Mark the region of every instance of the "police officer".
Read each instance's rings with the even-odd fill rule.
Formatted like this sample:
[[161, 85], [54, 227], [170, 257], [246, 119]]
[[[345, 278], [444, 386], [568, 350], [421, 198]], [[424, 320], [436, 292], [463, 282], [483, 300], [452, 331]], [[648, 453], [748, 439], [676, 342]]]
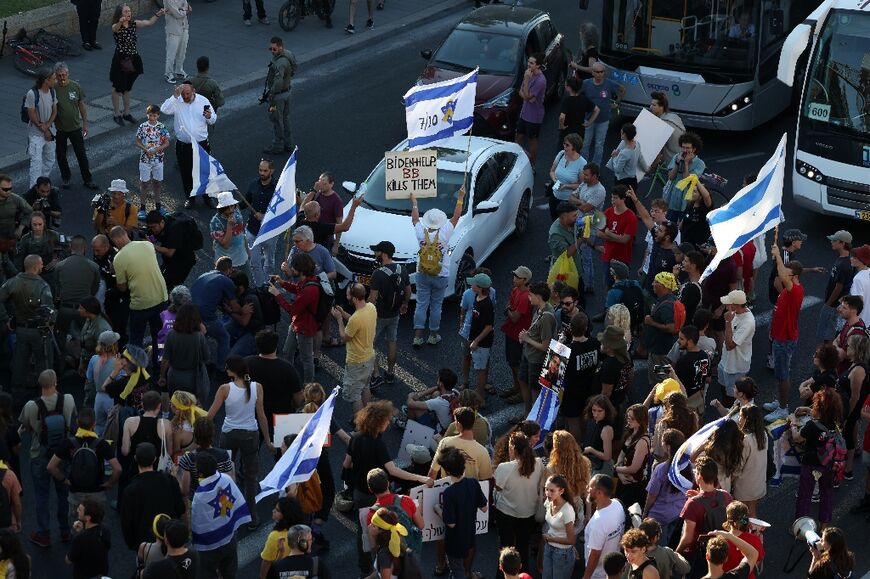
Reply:
[[77, 338], [82, 320], [78, 310], [79, 306], [84, 299], [97, 294], [100, 283], [100, 271], [96, 263], [86, 258], [85, 253], [87, 245], [86, 239], [79, 235], [75, 235], [70, 242], [70, 256], [59, 262], [55, 268], [58, 317], [56, 327], [58, 337], [61, 343], [65, 343], [67, 334], [72, 326], [76, 327], [72, 334]]
[[24, 260], [24, 271], [0, 286], [0, 305], [11, 301], [13, 309], [14, 326], [10, 321], [5, 309], [0, 309], [0, 320], [16, 332], [16, 344], [13, 359], [11, 382], [16, 405], [22, 405], [28, 397], [26, 378], [32, 355], [35, 359], [37, 373], [53, 367], [54, 347], [45, 347], [45, 338], [40, 328], [45, 326], [46, 321], [39, 311], [42, 306], [53, 307], [53, 299], [49, 286], [40, 276], [43, 266], [42, 258], [37, 255], [28, 255]]
[[297, 60], [291, 51], [285, 50], [282, 39], [276, 36], [270, 39], [270, 51], [273, 56], [268, 68], [264, 98], [269, 103], [269, 117], [273, 127], [273, 140], [271, 146], [264, 149], [264, 153], [276, 155], [293, 150], [290, 122], [290, 97], [291, 79], [297, 68]]
[[114, 270], [113, 262], [116, 251], [112, 246], [107, 236], [100, 234], [92, 238], [92, 246], [93, 260], [100, 269], [101, 284], [98, 293], [98, 298], [102, 295], [103, 309], [110, 321], [113, 329], [121, 335], [120, 344], [126, 344], [127, 337], [126, 333], [129, 314], [129, 293], [120, 291], [117, 287], [117, 282]]

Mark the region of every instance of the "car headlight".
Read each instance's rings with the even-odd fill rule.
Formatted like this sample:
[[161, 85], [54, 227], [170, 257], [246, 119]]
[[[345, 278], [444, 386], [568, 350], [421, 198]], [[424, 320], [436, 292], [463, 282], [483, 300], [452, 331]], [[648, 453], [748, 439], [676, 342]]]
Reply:
[[511, 88], [482, 104], [483, 107], [492, 108], [505, 108], [509, 106], [512, 97], [514, 92], [514, 88]]
[[796, 169], [799, 174], [804, 177], [819, 184], [825, 183], [826, 179], [825, 175], [822, 173], [815, 167], [801, 160], [796, 160]]
[[750, 105], [754, 99], [754, 94], [751, 92], [729, 103], [715, 114], [718, 116], [726, 116], [737, 112]]

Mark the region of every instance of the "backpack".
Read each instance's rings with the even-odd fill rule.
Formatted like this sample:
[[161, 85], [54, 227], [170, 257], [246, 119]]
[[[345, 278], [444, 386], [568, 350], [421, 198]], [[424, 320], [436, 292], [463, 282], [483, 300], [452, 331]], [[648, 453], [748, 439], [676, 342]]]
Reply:
[[41, 423], [41, 428], [39, 438], [40, 444], [49, 457], [54, 454], [62, 442], [67, 436], [67, 427], [63, 412], [65, 399], [63, 394], [58, 393], [57, 401], [54, 408], [50, 412], [41, 397], [36, 399], [36, 403], [38, 410], [38, 416]]
[[203, 248], [204, 244], [204, 239], [202, 233], [194, 219], [187, 214], [182, 212], [174, 212], [169, 217], [184, 228], [185, 249], [197, 251]]
[[637, 284], [629, 284], [622, 287], [622, 293], [618, 303], [625, 305], [629, 311], [631, 327], [635, 329], [640, 328], [646, 315], [645, 302], [642, 289]]
[[[12, 511], [11, 500], [8, 492], [4, 489], [0, 489], [0, 528], [9, 528], [12, 523]], [[7, 474], [8, 469], [0, 469], [0, 482], [2, 482]]]
[[393, 293], [380, 292], [378, 297], [381, 301], [388, 312], [399, 312], [404, 296], [404, 288], [402, 274], [402, 266], [396, 263], [396, 268], [395, 272], [390, 269], [385, 265], [377, 269], [386, 276], [390, 284], [389, 290]]
[[817, 455], [819, 462], [822, 467], [830, 467], [832, 470], [834, 482], [839, 483], [844, 479], [845, 471], [845, 465], [847, 449], [843, 435], [837, 426], [832, 431], [825, 427], [819, 421], [815, 421], [816, 425], [822, 432], [820, 444], [817, 448]]
[[706, 533], [721, 528], [726, 519], [726, 510], [727, 504], [725, 501], [725, 492], [717, 489], [712, 496], [702, 494], [697, 496], [696, 500], [704, 507], [704, 529], [697, 529], [698, 533]]
[[442, 269], [442, 263], [443, 253], [439, 244], [439, 237], [440, 231], [435, 233], [434, 239], [430, 239], [428, 230], [424, 229], [424, 241], [418, 253], [419, 259], [418, 271], [427, 275], [434, 276], [438, 276]]
[[[30, 124], [30, 119], [26, 105], [26, 98], [28, 93], [26, 93], [22, 100], [21, 111], [21, 121], [26, 124]], [[31, 89], [27, 92], [33, 91], [35, 94], [35, 100], [34, 107], [36, 111], [37, 117], [39, 116], [39, 109], [38, 109], [40, 97], [40, 90], [35, 89]], [[55, 99], [55, 90], [52, 88], [50, 92], [53, 101]]]
[[262, 311], [264, 324], [273, 326], [278, 324], [281, 319], [281, 308], [274, 296], [269, 292], [267, 284], [254, 289]]
[[319, 297], [316, 309], [313, 313], [315, 319], [318, 323], [322, 323], [329, 317], [334, 301], [334, 291], [330, 281], [325, 273], [321, 272], [314, 281], [309, 281], [305, 283], [303, 287], [314, 286], [319, 287]]
[[679, 299], [675, 299], [673, 303], [674, 316], [674, 334], [679, 333], [679, 332], [685, 324], [686, 320], [686, 309], [684, 304]]
[[[397, 515], [399, 523], [405, 527], [408, 532], [407, 536], [403, 538], [407, 548], [411, 550], [416, 554], [422, 553], [422, 534], [406, 511], [401, 506], [402, 495], [394, 494], [392, 504], [385, 507]], [[370, 509], [372, 513], [376, 512], [380, 506], [376, 502]]]
[[296, 493], [296, 497], [304, 514], [311, 515], [321, 510], [323, 503], [323, 496], [321, 486], [321, 480], [316, 470], [315, 470], [309, 479], [298, 484]]
[[80, 489], [94, 489], [102, 483], [104, 469], [102, 462], [96, 453], [95, 448], [99, 443], [101, 439], [96, 439], [92, 442], [86, 439], [81, 441], [76, 438], [71, 438], [74, 450], [70, 460], [69, 480], [71, 486]]

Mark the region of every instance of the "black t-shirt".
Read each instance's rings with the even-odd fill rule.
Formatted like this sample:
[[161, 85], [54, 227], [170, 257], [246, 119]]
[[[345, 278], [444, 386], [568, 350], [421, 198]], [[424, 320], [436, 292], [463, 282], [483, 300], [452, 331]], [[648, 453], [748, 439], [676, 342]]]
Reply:
[[651, 292], [652, 290], [652, 284], [656, 275], [661, 272], [665, 272], [672, 273], [674, 267], [676, 263], [676, 258], [673, 249], [666, 249], [661, 247], [658, 243], [654, 243], [650, 254], [650, 258], [647, 277], [645, 277], [644, 288]]
[[702, 349], [696, 352], [687, 351], [679, 358], [674, 366], [674, 370], [680, 380], [686, 389], [687, 397], [703, 390], [707, 379], [710, 375], [710, 355]]
[[371, 289], [379, 292], [375, 304], [378, 318], [393, 318], [400, 314], [401, 305], [404, 299], [405, 288], [409, 285], [409, 277], [407, 269], [396, 263], [381, 265], [373, 273], [371, 279]]
[[823, 388], [830, 388], [834, 389], [837, 388], [838, 377], [835, 370], [830, 370], [822, 371], [818, 369], [813, 371], [812, 378], [813, 381], [810, 384], [810, 389], [814, 394]]
[[199, 575], [199, 566], [198, 553], [190, 549], [182, 555], [168, 556], [164, 559], [158, 560], [148, 564], [144, 572], [143, 579], [196, 579]]
[[840, 296], [847, 295], [849, 291], [854, 273], [853, 269], [851, 265], [850, 257], [847, 256], [843, 257], [838, 257], [835, 261], [831, 269], [825, 292], [825, 298], [826, 302], [830, 298], [836, 284], [838, 283], [842, 284]]
[[627, 390], [633, 382], [633, 366], [631, 361], [624, 363], [615, 357], [602, 355], [603, 360], [599, 366], [598, 377], [599, 384], [609, 384], [613, 385], [610, 401], [616, 407], [626, 399]]
[[165, 228], [157, 238], [160, 243], [163, 247], [177, 250], [172, 257], [162, 256], [163, 262], [167, 265], [175, 261], [195, 261], [195, 253], [190, 247], [190, 240], [186, 240], [187, 229], [182, 223], [177, 221], [170, 217], [165, 218]]
[[388, 548], [385, 547], [379, 550], [376, 557], [377, 570], [387, 569], [391, 569], [393, 576], [399, 579], [423, 579], [424, 575], [422, 571], [419, 559], [413, 550], [406, 548], [399, 561], [396, 565], [399, 569], [393, 568], [393, 560]]
[[[589, 67], [589, 59], [591, 58], [600, 59], [597, 47], [593, 46], [587, 48], [576, 62], [582, 66]], [[581, 80], [592, 78], [591, 74], [581, 71], [575, 71], [576, 77]]]
[[306, 554], [304, 555], [295, 555], [289, 556], [274, 562], [272, 564], [267, 575], [268, 579], [306, 579], [316, 577], [319, 579], [330, 579], [331, 575], [328, 569], [324, 564], [323, 559]]
[[722, 306], [720, 298], [726, 295], [731, 291], [731, 284], [735, 283], [737, 279], [737, 269], [732, 258], [729, 258], [723, 260], [719, 265], [704, 281], [702, 285], [702, 303], [704, 307], [713, 311]]
[[700, 283], [688, 281], [680, 287], [679, 300], [683, 303], [686, 313], [686, 324], [691, 324], [695, 313], [701, 301], [702, 293]]
[[818, 455], [818, 449], [821, 445], [821, 440], [824, 434], [824, 432], [816, 420], [809, 420], [799, 431], [800, 436], [805, 439], [804, 446], [805, 450], [801, 458], [801, 463], [805, 465], [814, 466], [820, 466]]
[[681, 230], [681, 241], [691, 243], [697, 247], [703, 244], [709, 239], [711, 232], [707, 219], [707, 215], [713, 207], [707, 207], [702, 201], [697, 207], [693, 204], [687, 206], [686, 213], [682, 221]]
[[582, 93], [572, 96], [567, 94], [563, 97], [560, 109], [560, 114], [565, 114], [565, 127], [564, 131], [567, 133], [577, 133], [581, 135], [586, 131], [583, 125], [586, 117], [594, 111], [595, 105]]
[[87, 579], [108, 575], [109, 571], [108, 560], [108, 552], [111, 547], [111, 534], [103, 525], [98, 525], [89, 529], [85, 529], [80, 533], [72, 538], [67, 557], [73, 565], [72, 579]]
[[446, 488], [442, 496], [443, 518], [445, 525], [456, 525], [452, 527], [447, 526], [445, 530], [445, 550], [448, 556], [457, 557], [465, 557], [469, 549], [475, 547], [476, 519], [478, 509], [487, 505], [487, 500], [482, 491], [478, 480], [474, 478], [464, 478]]
[[254, 335], [258, 332], [265, 326], [263, 314], [259, 299], [253, 289], [249, 289], [239, 300], [240, 305], [243, 306], [250, 303], [254, 309], [247, 325], [244, 330]]
[[[261, 183], [259, 178], [252, 181], [249, 185], [245, 194], [245, 198], [254, 209], [257, 212], [265, 214], [275, 189], [276, 181], [274, 175], [267, 186]], [[261, 223], [251, 215], [247, 221], [247, 230], [254, 235], [258, 234]]]
[[591, 338], [584, 341], [571, 341], [570, 346], [571, 352], [567, 362], [562, 399], [559, 410], [562, 417], [575, 418], [581, 416], [585, 401], [591, 396], [600, 393], [600, 387], [598, 383], [597, 374], [600, 352], [600, 343], [595, 339]]
[[312, 221], [306, 220], [298, 223], [297, 227], [304, 225], [310, 227], [313, 233], [315, 243], [324, 246], [326, 249], [331, 250], [335, 231], [335, 224], [329, 223], [324, 223], [317, 221]]
[[[70, 491], [88, 493], [99, 492], [103, 490], [101, 486], [104, 479], [104, 461], [108, 461], [114, 458], [114, 452], [110, 444], [105, 440], [88, 437], [86, 438], [68, 438], [62, 441], [55, 454], [60, 460], [70, 462], [75, 453], [75, 451], [85, 445], [93, 450], [97, 456], [99, 469], [99, 474], [97, 478], [98, 484], [91, 488], [80, 488], [73, 485], [70, 486]], [[86, 448], [81, 452], [88, 452]]]
[[270, 428], [273, 423], [272, 416], [276, 414], [284, 414], [291, 413], [296, 410], [293, 406], [293, 395], [302, 391], [300, 378], [295, 368], [292, 364], [281, 358], [271, 359], [262, 358], [258, 356], [248, 356], [246, 360], [251, 379], [262, 385], [263, 391], [263, 406]]
[[375, 468], [384, 468], [387, 463], [393, 460], [388, 451], [384, 442], [380, 436], [375, 438], [358, 431], [353, 434], [347, 451], [352, 460], [352, 475], [354, 479], [354, 488], [367, 494], [368, 488], [366, 478], [369, 471]]
[[731, 570], [723, 573], [722, 578], [733, 579], [748, 579], [750, 574], [751, 568], [748, 562], [744, 558], [738, 566]]
[[[471, 340], [475, 340], [487, 325], [494, 326], [494, 310], [492, 301], [487, 294], [482, 300], [476, 298], [472, 307], [472, 316], [469, 336]], [[494, 340], [494, 332], [490, 331], [488, 335], [478, 343], [478, 346], [484, 348], [491, 348]]]

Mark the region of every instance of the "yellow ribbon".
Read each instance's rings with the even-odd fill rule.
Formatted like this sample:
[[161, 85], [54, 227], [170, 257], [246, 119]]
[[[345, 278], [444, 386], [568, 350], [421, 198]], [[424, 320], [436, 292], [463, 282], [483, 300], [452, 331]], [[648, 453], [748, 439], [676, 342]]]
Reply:
[[0, 460], [0, 470], [9, 470], [9, 466], [4, 462], [6, 461]]
[[583, 238], [590, 238], [591, 234], [592, 216], [587, 215], [583, 217], [584, 228], [583, 226], [583, 235], [582, 233]]
[[408, 536], [408, 531], [402, 524], [398, 523], [391, 525], [382, 519], [376, 512], [373, 516], [371, 522], [380, 529], [390, 531], [389, 550], [392, 556], [396, 557], [400, 557], [401, 553], [401, 537]]
[[164, 513], [160, 513], [154, 517], [152, 524], [152, 530], [154, 537], [162, 541], [164, 538], [159, 532], [158, 525], [160, 521], [164, 518], [168, 520], [172, 518], [168, 515]]
[[194, 404], [196, 403], [184, 404], [178, 395], [180, 391], [176, 391], [171, 398], [171, 404], [180, 411], [189, 413], [189, 422], [192, 427], [195, 423], [198, 416], [207, 416], [208, 412]]
[[93, 431], [87, 430], [79, 427], [75, 433], [75, 438], [85, 438], [89, 437], [92, 438], [98, 438], [98, 434]]
[[676, 186], [678, 189], [686, 191], [684, 199], [688, 201], [692, 201], [695, 188], [696, 188], [699, 183], [699, 179], [697, 175], [691, 173], [689, 176], [677, 182]]
[[8, 571], [9, 561], [8, 559], [3, 559], [5, 560], [0, 561], [0, 579], [6, 579]]
[[127, 400], [126, 399], [136, 386], [140, 378], [141, 374], [146, 380], [150, 379], [149, 373], [143, 368], [138, 366], [126, 349], [122, 355], [136, 366], [136, 371], [131, 374], [127, 382], [123, 391], [121, 392], [120, 397], [123, 400]]

